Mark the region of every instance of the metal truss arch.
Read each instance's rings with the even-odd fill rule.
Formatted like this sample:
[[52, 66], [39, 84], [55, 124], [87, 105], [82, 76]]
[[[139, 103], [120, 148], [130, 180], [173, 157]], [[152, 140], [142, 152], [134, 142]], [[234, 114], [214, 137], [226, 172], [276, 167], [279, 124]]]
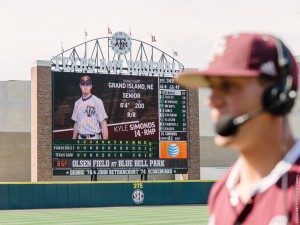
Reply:
[[130, 37], [131, 43], [131, 47], [127, 54], [119, 54], [112, 49], [111, 42], [111, 37], [100, 37], [102, 38], [97, 38], [81, 43], [62, 52], [52, 58], [52, 71], [71, 72], [82, 72], [103, 74], [126, 75], [132, 75], [172, 77], [179, 72], [183, 71], [184, 69], [183, 65], [176, 59], [169, 54], [150, 44]]

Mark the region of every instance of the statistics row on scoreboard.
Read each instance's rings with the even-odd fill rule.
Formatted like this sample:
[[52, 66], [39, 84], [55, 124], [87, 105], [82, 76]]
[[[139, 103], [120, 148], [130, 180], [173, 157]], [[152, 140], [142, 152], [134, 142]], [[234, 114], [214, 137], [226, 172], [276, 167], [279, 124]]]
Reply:
[[65, 140], [53, 141], [53, 158], [159, 158], [159, 141], [135, 141], [113, 140], [85, 140], [81, 139], [79, 140]]

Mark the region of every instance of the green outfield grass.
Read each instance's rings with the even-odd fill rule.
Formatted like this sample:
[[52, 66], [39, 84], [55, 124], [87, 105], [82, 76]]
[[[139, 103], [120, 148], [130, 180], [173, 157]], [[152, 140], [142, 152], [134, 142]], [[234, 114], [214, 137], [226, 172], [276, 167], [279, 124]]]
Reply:
[[12, 210], [4, 210], [0, 211], [0, 224], [7, 225], [27, 224], [44, 225], [48, 224], [59, 225], [66, 224], [79, 225], [84, 224], [89, 225], [104, 224], [102, 225], [111, 224], [122, 225], [159, 224], [172, 225], [176, 224], [180, 225], [207, 224], [208, 216], [208, 211], [207, 206], [193, 205], [183, 205], [178, 206], [146, 206], [124, 207], [113, 207], [91, 208], [56, 209]]

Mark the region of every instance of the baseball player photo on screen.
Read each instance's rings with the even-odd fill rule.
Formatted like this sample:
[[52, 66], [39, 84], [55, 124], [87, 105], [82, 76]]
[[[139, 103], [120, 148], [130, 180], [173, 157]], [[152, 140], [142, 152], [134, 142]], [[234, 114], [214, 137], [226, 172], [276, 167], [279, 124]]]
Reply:
[[108, 140], [107, 116], [102, 100], [97, 97], [91, 93], [92, 87], [92, 79], [88, 76], [84, 76], [80, 78], [80, 88], [82, 92], [82, 97], [77, 100], [75, 104], [72, 116], [72, 120], [74, 121], [73, 135], [72, 139], [101, 139]]

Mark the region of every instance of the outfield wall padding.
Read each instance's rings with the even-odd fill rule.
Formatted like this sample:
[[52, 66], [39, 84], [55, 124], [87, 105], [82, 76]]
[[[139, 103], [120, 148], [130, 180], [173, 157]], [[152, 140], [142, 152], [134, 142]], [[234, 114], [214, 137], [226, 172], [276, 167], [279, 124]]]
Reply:
[[[120, 206], [155, 205], [201, 204], [207, 204], [208, 196], [210, 190], [213, 182], [187, 181], [177, 182], [179, 181], [169, 182], [135, 182], [111, 183], [101, 182], [69, 183], [0, 183], [0, 210], [11, 209], [29, 209], [52, 208], [66, 208], [89, 207]], [[133, 195], [135, 190], [139, 190], [137, 194]]]

